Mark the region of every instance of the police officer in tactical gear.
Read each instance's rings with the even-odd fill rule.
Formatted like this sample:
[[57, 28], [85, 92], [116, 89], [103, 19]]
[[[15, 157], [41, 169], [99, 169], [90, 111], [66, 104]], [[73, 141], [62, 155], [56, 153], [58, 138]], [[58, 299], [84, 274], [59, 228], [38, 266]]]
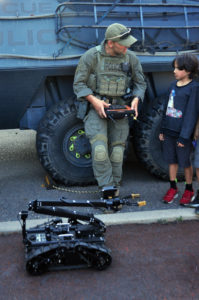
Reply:
[[118, 187], [117, 194], [119, 194], [119, 188], [121, 181], [122, 175], [123, 155], [125, 147], [125, 143], [128, 136], [129, 130], [128, 118], [125, 117], [114, 122], [106, 117], [105, 108], [112, 104], [125, 105], [124, 96], [131, 87], [132, 90], [131, 109], [135, 109], [136, 117], [138, 116], [138, 102], [143, 100], [146, 87], [141, 65], [138, 59], [134, 53], [127, 49], [137, 40], [130, 34], [130, 30], [120, 23], [115, 23], [107, 27], [105, 34], [105, 40], [99, 45], [90, 49], [83, 54], [78, 64], [75, 75], [73, 88], [78, 100], [82, 103], [88, 104], [89, 108], [84, 120], [85, 130], [86, 135], [89, 139], [92, 149], [92, 161], [94, 174], [100, 189], [107, 186], [114, 185]]

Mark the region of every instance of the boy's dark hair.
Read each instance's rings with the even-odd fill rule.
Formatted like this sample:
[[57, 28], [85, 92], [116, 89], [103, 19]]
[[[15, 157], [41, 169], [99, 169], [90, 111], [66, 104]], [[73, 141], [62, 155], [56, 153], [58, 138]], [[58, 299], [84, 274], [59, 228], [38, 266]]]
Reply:
[[190, 53], [186, 53], [181, 55], [180, 55], [175, 58], [172, 63], [172, 67], [174, 68], [176, 63], [179, 70], [184, 70], [188, 72], [190, 72], [189, 77], [191, 79], [198, 74], [199, 68], [199, 63], [197, 58], [196, 55]]

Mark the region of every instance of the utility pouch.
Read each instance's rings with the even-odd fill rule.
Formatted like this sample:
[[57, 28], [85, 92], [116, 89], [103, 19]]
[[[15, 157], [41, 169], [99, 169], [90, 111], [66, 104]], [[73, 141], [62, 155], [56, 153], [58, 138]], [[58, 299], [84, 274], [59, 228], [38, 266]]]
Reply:
[[112, 74], [106, 74], [101, 73], [98, 77], [97, 86], [97, 91], [100, 95], [113, 96], [121, 96], [125, 94], [126, 86], [127, 85], [126, 80], [126, 76], [122, 74], [118, 75]]
[[85, 100], [81, 101], [79, 101], [76, 103], [77, 113], [77, 118], [83, 120], [85, 118], [88, 108], [88, 102]]

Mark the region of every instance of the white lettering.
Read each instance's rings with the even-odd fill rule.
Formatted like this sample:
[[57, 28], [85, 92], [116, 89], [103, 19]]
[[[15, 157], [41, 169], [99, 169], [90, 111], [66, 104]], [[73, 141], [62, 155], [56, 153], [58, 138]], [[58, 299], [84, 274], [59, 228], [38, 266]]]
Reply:
[[0, 32], [0, 46], [4, 45], [3, 44], [3, 32]]
[[27, 33], [27, 39], [28, 45], [34, 45], [33, 31], [32, 30], [28, 30]]
[[22, 3], [21, 5], [21, 9], [22, 13], [24, 13], [35, 14], [36, 12], [36, 8], [37, 10], [36, 5], [35, 3], [32, 3], [32, 8], [28, 9], [27, 9], [26, 5], [27, 7], [27, 2], [26, 4]]
[[10, 14], [16, 15], [17, 13], [17, 3], [3, 3], [2, 6], [3, 12]]
[[0, 13], [3, 13], [7, 15], [14, 15], [19, 14], [17, 15], [26, 14], [34, 14], [39, 13], [43, 14], [52, 13], [55, 11], [52, 8], [52, 3], [45, 2], [35, 3], [37, 2], [32, 2], [28, 0], [26, 0], [19, 2], [5, 2], [1, 3], [1, 0], [0, 1]]
[[25, 41], [23, 41], [17, 40], [19, 41], [14, 40], [14, 35], [12, 31], [8, 31], [8, 44], [12, 46], [15, 46], [19, 45], [17, 46], [21, 45], [25, 45]]
[[[38, 44], [38, 46], [43, 45], [52, 45], [56, 44], [56, 39], [55, 35], [54, 30], [49, 30], [45, 29], [47, 30], [40, 30], [37, 32], [32, 31], [34, 30], [28, 30], [22, 33], [24, 34], [20, 36], [14, 31], [9, 30], [7, 33], [2, 31], [0, 31], [0, 45], [6, 44], [5, 43], [5, 39], [7, 36], [8, 40], [8, 45], [11, 46], [25, 46], [23, 45], [32, 46]], [[22, 38], [23, 35], [23, 40]]]
[[21, 48], [21, 46], [33, 46], [38, 45], [38, 47], [40, 47], [48, 45], [54, 45], [57, 43], [55, 34], [54, 30], [45, 29], [45, 30], [40, 29], [39, 31], [34, 31], [30, 29], [26, 29], [20, 36], [14, 29], [14, 31], [10, 30], [6, 31], [0, 31], [0, 46], [4, 46], [8, 45], [8, 50], [10, 45], [10, 47], [16, 46], [15, 47]]
[[39, 11], [42, 13], [52, 13], [52, 9], [49, 3], [39, 3]]
[[37, 35], [38, 39], [38, 42], [42, 45], [49, 45], [56, 44], [56, 42], [54, 30], [40, 30]]

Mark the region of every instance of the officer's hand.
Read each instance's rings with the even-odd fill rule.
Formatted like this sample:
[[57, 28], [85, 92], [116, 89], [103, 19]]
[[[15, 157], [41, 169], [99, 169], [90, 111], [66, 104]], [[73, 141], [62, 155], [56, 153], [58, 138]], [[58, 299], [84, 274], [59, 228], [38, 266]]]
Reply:
[[138, 107], [139, 99], [140, 98], [136, 97], [132, 100], [131, 105], [131, 109], [134, 110], [135, 110], [135, 116], [137, 119], [138, 115]]
[[109, 107], [110, 104], [108, 104], [104, 101], [97, 98], [96, 98], [95, 102], [94, 100], [92, 104], [98, 114], [101, 118], [107, 118], [104, 108], [107, 107]]
[[101, 118], [107, 118], [104, 108], [110, 106], [110, 104], [108, 104], [104, 101], [99, 99], [93, 95], [89, 95], [85, 97], [92, 105], [98, 114]]

